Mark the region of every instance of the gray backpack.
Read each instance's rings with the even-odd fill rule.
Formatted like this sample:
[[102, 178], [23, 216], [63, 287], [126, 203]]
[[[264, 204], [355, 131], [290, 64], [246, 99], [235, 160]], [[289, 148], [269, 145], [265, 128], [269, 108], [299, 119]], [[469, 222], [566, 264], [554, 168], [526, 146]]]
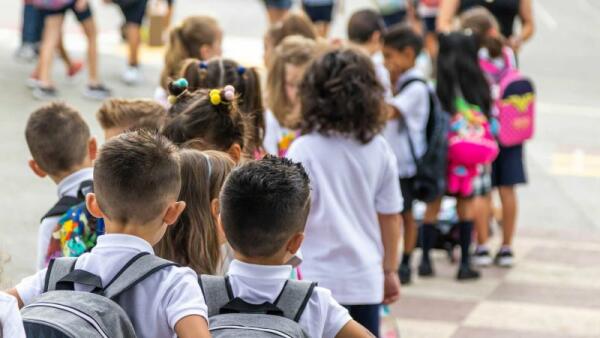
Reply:
[[[76, 258], [68, 257], [57, 258], [51, 261], [48, 267], [45, 279], [44, 293], [31, 304], [23, 308], [21, 312], [27, 337], [66, 338], [136, 338], [134, 328], [127, 314], [117, 303], [119, 295], [133, 287], [154, 273], [175, 263], [163, 259], [147, 253], [140, 253], [127, 262], [124, 266], [107, 285], [103, 286], [100, 277], [83, 270], [75, 270]], [[95, 287], [91, 292], [74, 291], [74, 283]]]
[[266, 337], [309, 338], [308, 334], [301, 328], [298, 322], [314, 290], [316, 283], [288, 280], [284, 286], [280, 294], [273, 304], [266, 302], [262, 304], [250, 304], [239, 298], [234, 298], [228, 277], [222, 277], [202, 275], [199, 280], [208, 308], [208, 313], [212, 338]]

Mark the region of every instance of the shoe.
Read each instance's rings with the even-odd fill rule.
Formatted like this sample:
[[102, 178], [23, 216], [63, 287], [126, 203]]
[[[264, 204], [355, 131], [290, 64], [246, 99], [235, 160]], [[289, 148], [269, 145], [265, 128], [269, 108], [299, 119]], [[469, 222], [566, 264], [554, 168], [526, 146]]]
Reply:
[[487, 249], [480, 249], [482, 250], [477, 250], [473, 256], [471, 258], [473, 264], [478, 267], [486, 267], [491, 265], [493, 260], [492, 259]]
[[101, 84], [97, 84], [99, 85], [93, 85], [95, 86], [89, 85], [87, 86], [83, 93], [84, 97], [95, 100], [103, 100], [111, 96], [111, 90]]
[[421, 262], [418, 268], [418, 275], [421, 277], [433, 277], [435, 274], [432, 266], [430, 262], [428, 261], [421, 261]]
[[39, 77], [35, 74], [31, 74], [29, 78], [26, 81], [26, 86], [30, 89], [34, 89], [40, 86], [40, 82]]
[[514, 259], [512, 251], [509, 247], [508, 249], [501, 249], [495, 257], [494, 262], [497, 266], [504, 267], [508, 268], [513, 266], [514, 262]]
[[15, 53], [15, 58], [20, 61], [30, 63], [36, 60], [37, 56], [38, 56], [36, 52], [35, 47], [33, 44], [23, 44]]
[[83, 68], [84, 65], [83, 62], [79, 61], [74, 61], [72, 65], [69, 68], [67, 72], [67, 76], [71, 78], [72, 78], [78, 74], [79, 73], [80, 73]]
[[125, 71], [122, 76], [122, 79], [125, 84], [132, 86], [137, 84], [141, 82], [142, 80], [142, 74], [139, 68], [140, 67], [129, 66]]
[[470, 280], [479, 279], [481, 274], [477, 271], [472, 269], [470, 266], [466, 265], [461, 265], [459, 268], [457, 276], [458, 281], [459, 280]]
[[52, 100], [57, 98], [58, 97], [57, 90], [53, 87], [49, 87], [39, 86], [34, 89], [32, 93], [34, 97], [35, 98], [39, 100]]
[[399, 273], [398, 271], [400, 281], [402, 285], [410, 284], [411, 282], [411, 276], [412, 272], [410, 266], [408, 265], [401, 264], [399, 268]]

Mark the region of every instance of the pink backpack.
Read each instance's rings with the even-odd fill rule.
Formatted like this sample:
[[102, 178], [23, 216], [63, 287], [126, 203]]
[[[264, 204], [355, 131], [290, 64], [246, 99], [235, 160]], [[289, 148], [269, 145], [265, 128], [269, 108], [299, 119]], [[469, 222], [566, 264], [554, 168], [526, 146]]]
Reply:
[[532, 81], [528, 78], [522, 75], [512, 64], [510, 54], [510, 50], [505, 48], [503, 51], [503, 55], [506, 67], [500, 69], [488, 59], [480, 58], [480, 66], [493, 85], [497, 85], [498, 91], [497, 96], [494, 97], [499, 125], [499, 130], [498, 139], [501, 145], [506, 146], [512, 146], [521, 144], [533, 137], [534, 131], [535, 103], [535, 90]]

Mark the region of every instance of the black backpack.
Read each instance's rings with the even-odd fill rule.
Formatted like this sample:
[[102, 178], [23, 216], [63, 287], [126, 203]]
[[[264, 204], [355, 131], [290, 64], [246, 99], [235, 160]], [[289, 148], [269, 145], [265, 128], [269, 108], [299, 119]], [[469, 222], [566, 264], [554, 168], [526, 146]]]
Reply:
[[446, 189], [447, 151], [448, 146], [447, 141], [447, 137], [449, 122], [449, 116], [443, 111], [435, 93], [429, 87], [426, 81], [420, 78], [412, 78], [403, 83], [400, 88], [399, 93], [409, 85], [415, 82], [423, 83], [427, 87], [429, 95], [429, 114], [426, 129], [426, 152], [418, 159], [414, 149], [414, 144], [407, 129], [406, 131], [410, 148], [411, 154], [416, 165], [416, 174], [414, 180], [413, 192], [416, 199], [428, 203], [433, 201], [444, 193]]

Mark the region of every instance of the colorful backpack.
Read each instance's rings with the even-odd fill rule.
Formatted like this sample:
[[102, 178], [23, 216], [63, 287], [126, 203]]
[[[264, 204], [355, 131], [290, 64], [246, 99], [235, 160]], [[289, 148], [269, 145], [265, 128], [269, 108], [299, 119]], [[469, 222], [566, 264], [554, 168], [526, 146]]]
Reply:
[[498, 139], [501, 145], [506, 146], [512, 146], [521, 144], [533, 137], [534, 131], [535, 105], [535, 91], [534, 86], [531, 80], [520, 73], [513, 65], [511, 61], [510, 50], [505, 48], [503, 52], [505, 66], [502, 70], [487, 58], [480, 58], [480, 67], [485, 72], [492, 83], [492, 85], [497, 86], [497, 95], [494, 99], [499, 123], [499, 130]]
[[40, 9], [49, 10], [55, 10], [60, 9], [66, 7], [74, 2], [76, 0], [33, 0], [33, 5], [38, 8]]
[[300, 137], [300, 132], [291, 130], [287, 132], [283, 135], [282, 135], [278, 142], [278, 156], [281, 157], [285, 157], [292, 143], [299, 137]]

